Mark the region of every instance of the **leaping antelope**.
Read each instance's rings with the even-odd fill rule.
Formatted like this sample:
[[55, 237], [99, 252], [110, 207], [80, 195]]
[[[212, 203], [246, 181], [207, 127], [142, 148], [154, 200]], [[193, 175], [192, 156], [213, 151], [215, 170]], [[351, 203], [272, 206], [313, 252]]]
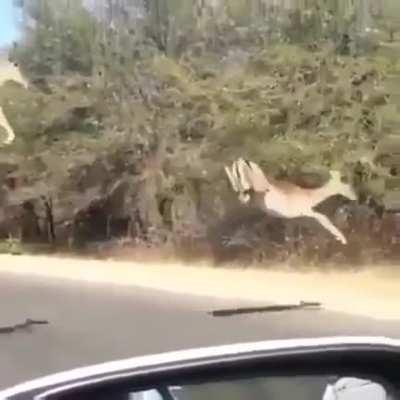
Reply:
[[[0, 86], [4, 84], [6, 81], [11, 80], [15, 81], [21, 84], [24, 88], [28, 89], [28, 83], [26, 79], [22, 75], [18, 65], [7, 60], [0, 60]], [[9, 123], [7, 118], [3, 111], [3, 109], [0, 105], [0, 125], [6, 130], [7, 134], [7, 138], [3, 142], [3, 144], [11, 144], [15, 138], [15, 134], [13, 129]]]
[[300, 217], [309, 217], [315, 219], [339, 241], [343, 244], [347, 244], [347, 240], [341, 231], [335, 227], [331, 221], [323, 214], [317, 212], [314, 208], [323, 201], [330, 197], [337, 195], [341, 195], [351, 200], [357, 200], [355, 192], [351, 186], [341, 181], [341, 174], [337, 171], [331, 171], [331, 178], [326, 184], [319, 188], [315, 189], [307, 189], [288, 182], [278, 181], [274, 179], [266, 177], [261, 169], [256, 163], [240, 158], [233, 163], [231, 168], [225, 166], [225, 170], [234, 191], [238, 193], [240, 202], [244, 204], [254, 203], [258, 207], [270, 215], [288, 219]]

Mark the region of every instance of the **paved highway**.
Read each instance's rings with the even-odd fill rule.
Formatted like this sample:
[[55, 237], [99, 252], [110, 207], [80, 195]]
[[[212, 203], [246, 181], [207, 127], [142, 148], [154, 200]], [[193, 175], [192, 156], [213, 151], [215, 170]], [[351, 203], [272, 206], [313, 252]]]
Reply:
[[177, 349], [237, 342], [282, 338], [342, 335], [383, 335], [400, 337], [400, 321], [383, 321], [320, 310], [314, 311], [296, 311], [262, 314], [243, 315], [226, 318], [214, 318], [206, 312], [216, 308], [248, 305], [235, 301], [183, 295], [134, 287], [120, 286], [114, 284], [88, 283], [49, 278], [14, 275], [2, 272], [0, 276], [0, 326], [22, 322], [27, 318], [49, 320], [49, 325], [36, 326], [28, 330], [23, 330], [8, 334], [0, 334], [0, 389], [25, 380], [71, 368], [122, 358]]

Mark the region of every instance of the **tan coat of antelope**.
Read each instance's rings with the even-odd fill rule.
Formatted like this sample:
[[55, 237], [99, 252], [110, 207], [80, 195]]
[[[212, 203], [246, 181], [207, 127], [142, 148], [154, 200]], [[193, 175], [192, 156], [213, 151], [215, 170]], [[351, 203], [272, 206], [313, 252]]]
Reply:
[[[18, 65], [7, 60], [0, 59], [0, 87], [6, 82], [10, 80], [18, 82], [22, 85], [27, 89], [28, 87], [28, 83], [26, 79], [22, 75]], [[4, 112], [2, 107], [0, 105], [0, 126], [4, 128], [7, 133], [7, 137], [2, 144], [10, 144], [14, 141], [15, 137], [15, 133], [8, 120]]]
[[268, 214], [274, 216], [288, 219], [302, 217], [307, 217], [315, 219], [339, 241], [343, 244], [347, 244], [347, 240], [341, 231], [335, 227], [328, 217], [314, 209], [319, 204], [330, 197], [337, 195], [341, 195], [351, 200], [356, 200], [357, 198], [353, 188], [348, 184], [342, 182], [340, 173], [336, 171], [331, 171], [331, 178], [326, 184], [319, 188], [313, 189], [303, 188], [292, 183], [277, 180], [267, 177], [256, 163], [240, 158], [233, 163], [231, 167], [225, 166], [225, 171], [233, 189], [238, 195], [240, 202], [244, 204], [254, 204]]

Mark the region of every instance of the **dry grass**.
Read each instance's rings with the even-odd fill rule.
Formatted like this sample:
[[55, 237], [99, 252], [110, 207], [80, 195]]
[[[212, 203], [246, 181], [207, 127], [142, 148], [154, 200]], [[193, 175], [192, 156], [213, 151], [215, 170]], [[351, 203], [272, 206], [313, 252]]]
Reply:
[[[282, 303], [303, 301], [321, 301], [327, 309], [357, 315], [363, 315], [378, 319], [400, 319], [400, 270], [394, 267], [376, 266], [358, 271], [338, 271], [333, 269], [325, 271], [310, 268], [305, 272], [298, 272], [284, 265], [268, 270], [257, 269], [250, 266], [246, 268], [216, 268], [203, 261], [195, 264], [173, 261], [171, 257], [157, 262], [149, 254], [140, 254], [137, 259], [130, 261], [100, 260], [42, 256], [0, 256], [0, 272], [68, 279], [92, 282], [106, 282], [110, 284], [138, 286], [187, 294], [248, 300], [260, 303]], [[147, 262], [143, 262], [147, 255]]]

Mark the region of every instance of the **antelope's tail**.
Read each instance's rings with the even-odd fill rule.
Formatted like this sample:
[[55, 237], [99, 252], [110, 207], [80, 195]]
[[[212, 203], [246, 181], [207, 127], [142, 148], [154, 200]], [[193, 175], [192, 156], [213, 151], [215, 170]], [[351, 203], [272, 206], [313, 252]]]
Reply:
[[331, 188], [333, 194], [334, 193], [339, 194], [351, 200], [357, 200], [357, 195], [354, 189], [351, 184], [342, 182], [342, 176], [340, 172], [338, 171], [331, 171], [331, 178], [327, 185]]

